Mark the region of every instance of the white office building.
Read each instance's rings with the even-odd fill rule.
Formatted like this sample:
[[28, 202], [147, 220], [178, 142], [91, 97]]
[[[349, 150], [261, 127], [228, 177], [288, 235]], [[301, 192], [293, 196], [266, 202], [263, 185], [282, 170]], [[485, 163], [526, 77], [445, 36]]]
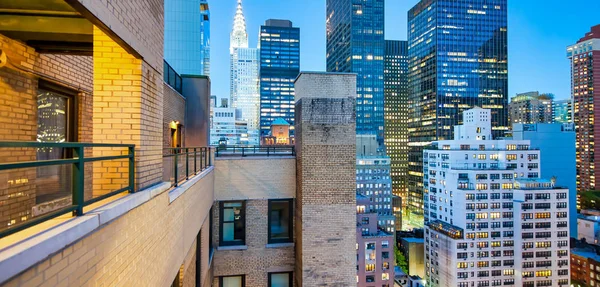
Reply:
[[215, 146], [219, 145], [221, 140], [225, 140], [227, 145], [244, 145], [248, 144], [248, 132], [247, 123], [244, 121], [239, 119], [241, 112], [233, 108], [222, 107], [218, 108], [213, 108], [212, 128], [210, 130], [210, 145]]
[[553, 181], [541, 179], [540, 170], [540, 151], [532, 149], [528, 140], [493, 140], [491, 136], [491, 110], [475, 108], [464, 112], [463, 117], [464, 124], [454, 128], [454, 140], [438, 141], [424, 151], [425, 250], [426, 286], [465, 287], [504, 286], [534, 287], [543, 286], [569, 286], [569, 263], [568, 188], [557, 188]]
[[259, 81], [259, 50], [255, 48], [248, 48], [248, 36], [246, 30], [245, 18], [243, 14], [241, 1], [238, 1], [236, 13], [234, 19], [234, 23], [230, 38], [230, 85], [231, 107], [242, 110], [241, 119], [248, 123], [249, 144], [254, 145], [258, 145], [259, 141], [259, 108], [260, 104]]

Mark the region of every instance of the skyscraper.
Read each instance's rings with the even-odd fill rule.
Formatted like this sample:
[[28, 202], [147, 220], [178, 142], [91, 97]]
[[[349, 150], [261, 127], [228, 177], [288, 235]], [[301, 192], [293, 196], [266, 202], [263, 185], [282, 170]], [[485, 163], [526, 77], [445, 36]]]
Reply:
[[386, 40], [385, 45], [384, 68], [384, 98], [385, 124], [384, 128], [385, 134], [385, 145], [387, 154], [391, 160], [391, 170], [390, 174], [392, 181], [392, 190], [395, 195], [400, 196], [406, 201], [408, 189], [408, 90], [408, 57], [407, 41], [402, 41]]
[[573, 99], [574, 121], [576, 128], [577, 172], [577, 191], [581, 192], [585, 191], [596, 190], [596, 183], [595, 178], [600, 178], [600, 169], [596, 169], [596, 165], [600, 167], [600, 157], [595, 157], [595, 154], [600, 154], [600, 133], [595, 131], [594, 125], [600, 121], [600, 112], [595, 109], [600, 105], [600, 25], [597, 25], [574, 45], [568, 47], [567, 54], [571, 64], [572, 96]]
[[573, 121], [573, 101], [571, 98], [569, 99], [554, 101], [553, 104], [553, 118], [554, 122], [559, 123], [572, 123]]
[[357, 134], [376, 134], [379, 145], [383, 145], [384, 129], [384, 50], [385, 46], [384, 33], [384, 0], [365, 0], [360, 2], [349, 0], [326, 0], [326, 22], [327, 42], [326, 46], [327, 72], [349, 72], [358, 74], [356, 108], [356, 126]]
[[423, 163], [422, 155], [423, 147], [437, 140], [452, 139], [454, 125], [462, 124], [462, 111], [477, 106], [491, 110], [492, 135], [499, 136], [508, 130], [507, 31], [507, 0], [480, 1], [476, 0], [422, 0], [408, 12], [409, 28], [408, 34], [409, 68], [409, 186], [408, 207], [415, 214], [422, 214], [423, 206]]
[[165, 9], [164, 20], [164, 58], [173, 68], [178, 74], [193, 75], [209, 75], [210, 67], [210, 15], [209, 6], [207, 0], [165, 0], [164, 9]]
[[454, 127], [454, 140], [437, 141], [424, 150], [425, 171], [424, 184], [427, 188], [425, 200], [425, 215], [429, 220], [425, 227], [426, 257], [426, 281], [428, 287], [517, 286], [531, 287], [536, 286], [569, 286], [569, 189], [556, 186], [553, 180], [542, 179], [540, 172], [540, 150], [530, 148], [530, 140], [492, 140], [491, 114], [489, 109], [475, 108], [464, 112], [464, 124]]
[[554, 95], [550, 94], [541, 94], [537, 92], [530, 92], [518, 94], [515, 97], [511, 98], [508, 109], [509, 111], [509, 120], [511, 124], [515, 124], [519, 123], [523, 124], [546, 123], [553, 123], [553, 101]]
[[270, 130], [271, 123], [278, 118], [282, 118], [290, 124], [290, 135], [293, 135], [294, 117], [294, 86], [293, 82], [299, 73], [300, 57], [300, 29], [293, 26], [291, 21], [285, 20], [268, 19], [261, 27], [259, 37], [260, 61], [260, 135], [267, 135]]
[[258, 71], [259, 51], [255, 48], [248, 48], [248, 36], [246, 30], [246, 25], [243, 13], [241, 0], [238, 0], [236, 13], [234, 17], [234, 23], [230, 38], [230, 82], [231, 107], [242, 111], [241, 120], [248, 122], [248, 130], [249, 144], [258, 144], [259, 140], [258, 129], [259, 131], [259, 92]]

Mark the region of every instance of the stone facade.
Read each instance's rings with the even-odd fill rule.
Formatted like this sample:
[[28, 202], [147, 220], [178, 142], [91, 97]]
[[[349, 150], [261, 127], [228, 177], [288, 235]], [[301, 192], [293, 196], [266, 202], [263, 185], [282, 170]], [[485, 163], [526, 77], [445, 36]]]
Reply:
[[355, 164], [356, 156], [355, 115], [356, 75], [348, 74], [301, 73], [296, 80], [295, 87], [297, 101], [295, 108], [297, 169], [296, 180], [297, 193], [296, 200], [296, 285], [301, 286], [356, 286], [356, 256], [354, 252], [356, 243], [356, 189]]

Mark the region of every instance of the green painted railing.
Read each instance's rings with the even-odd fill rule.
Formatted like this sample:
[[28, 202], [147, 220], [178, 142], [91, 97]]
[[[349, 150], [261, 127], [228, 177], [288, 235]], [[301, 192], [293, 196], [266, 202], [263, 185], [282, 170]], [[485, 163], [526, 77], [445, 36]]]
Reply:
[[[0, 151], [5, 151], [8, 149], [29, 149], [60, 148], [64, 149], [65, 158], [61, 159], [24, 161], [0, 163], [0, 172], [13, 171], [17, 169], [46, 167], [44, 166], [72, 165], [72, 175], [70, 179], [71, 183], [72, 203], [70, 206], [64, 207], [42, 215], [34, 217], [15, 225], [10, 226], [6, 229], [0, 231], [0, 238], [4, 237], [43, 222], [71, 212], [76, 216], [83, 215], [83, 208], [91, 204], [123, 192], [127, 191], [131, 193], [134, 192], [135, 178], [134, 170], [135, 164], [135, 145], [121, 144], [75, 143], [52, 143], [30, 142], [12, 142], [0, 141]], [[93, 162], [119, 160], [122, 159], [128, 159], [128, 179], [127, 186], [117, 190], [112, 191], [85, 201], [84, 193], [86, 168], [84, 164]], [[127, 148], [127, 154], [123, 155], [91, 157], [85, 157], [84, 152], [84, 148]], [[0, 201], [0, 207], [5, 204]]]
[[282, 156], [295, 156], [295, 145], [283, 145], [281, 146], [249, 146], [251, 147], [243, 146], [216, 146], [215, 158], [216, 157], [239, 156], [243, 157], [256, 156], [265, 156], [269, 157]]
[[210, 147], [184, 147], [180, 148], [165, 148], [163, 155], [163, 165], [164, 171], [163, 176], [163, 180], [171, 182], [172, 186], [176, 187], [183, 182], [213, 165], [212, 150]]

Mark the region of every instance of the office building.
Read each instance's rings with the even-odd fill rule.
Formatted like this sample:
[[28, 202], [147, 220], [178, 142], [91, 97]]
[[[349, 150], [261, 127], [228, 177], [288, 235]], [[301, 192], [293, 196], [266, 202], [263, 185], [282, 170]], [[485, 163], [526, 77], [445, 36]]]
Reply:
[[207, 0], [166, 0], [164, 3], [164, 58], [179, 74], [188, 75], [210, 75], [210, 14], [209, 5]]
[[491, 110], [492, 134], [497, 137], [502, 135], [509, 129], [508, 118], [508, 69], [507, 46], [507, 0], [482, 1], [476, 0], [455, 1], [451, 0], [422, 0], [408, 12], [409, 94], [409, 192], [407, 205], [412, 214], [423, 214], [423, 178], [422, 149], [433, 141], [452, 139], [454, 126], [463, 123], [462, 111], [478, 106]]
[[554, 96], [551, 94], [541, 94], [537, 92], [530, 92], [518, 94], [514, 97], [511, 100], [508, 107], [510, 124], [518, 124], [553, 123], [553, 102]]
[[214, 109], [212, 121], [213, 126], [211, 127], [210, 134], [210, 146], [216, 146], [220, 144], [224, 141], [228, 146], [244, 145], [248, 145], [248, 131], [247, 122], [240, 119], [241, 115], [241, 111], [233, 108], [224, 108], [220, 107]]
[[532, 148], [528, 140], [492, 140], [492, 115], [489, 109], [476, 108], [463, 112], [464, 125], [454, 126], [454, 140], [436, 141], [423, 152], [425, 170], [424, 185], [427, 189], [425, 194], [426, 218], [425, 234], [426, 278], [427, 286], [467, 287], [472, 286], [569, 286], [569, 221], [568, 189], [558, 187], [553, 181], [540, 178], [540, 151]]
[[363, 287], [375, 285], [393, 285], [395, 260], [394, 253], [395, 227], [395, 217], [392, 210], [392, 194], [390, 172], [390, 158], [380, 151], [376, 135], [357, 135], [356, 142], [356, 185], [357, 207], [357, 231], [356, 235], [358, 248], [357, 267], [358, 274], [357, 285]]
[[345, 72], [357, 74], [357, 134], [376, 134], [379, 145], [383, 146], [384, 130], [384, 62], [385, 47], [384, 32], [384, 0], [365, 0], [359, 2], [348, 0], [326, 0], [326, 35], [327, 39], [326, 50], [326, 68], [328, 72]]
[[269, 19], [261, 26], [259, 35], [260, 63], [260, 135], [264, 136], [268, 135], [271, 123], [277, 119], [281, 118], [290, 124], [290, 135], [293, 136], [294, 132], [294, 87], [293, 82], [298, 75], [300, 70], [300, 29], [293, 26], [292, 21], [284, 20]]
[[569, 58], [571, 67], [571, 81], [573, 105], [573, 118], [576, 130], [577, 166], [577, 191], [580, 192], [588, 191], [597, 189], [595, 178], [600, 178], [600, 169], [596, 169], [596, 166], [600, 166], [600, 158], [596, 158], [594, 154], [600, 154], [600, 145], [598, 145], [596, 140], [600, 137], [595, 131], [594, 126], [600, 119], [600, 113], [594, 108], [600, 106], [600, 97], [597, 96], [600, 90], [600, 67], [596, 64], [600, 62], [600, 24], [591, 28], [591, 31], [584, 36], [575, 44], [567, 48], [567, 57]]
[[555, 100], [553, 103], [553, 119], [555, 123], [573, 123], [573, 103], [572, 99], [567, 99], [563, 100]]
[[581, 240], [585, 239], [586, 243], [591, 244], [600, 245], [600, 216], [578, 214], [576, 218], [577, 228], [576, 239]]
[[406, 201], [408, 190], [408, 92], [408, 53], [406, 41], [398, 41], [386, 40], [385, 45], [384, 68], [384, 99], [385, 123], [384, 128], [386, 153], [391, 158], [391, 168], [392, 188], [393, 194], [401, 197]]
[[234, 22], [232, 31], [230, 37], [230, 84], [231, 106], [233, 108], [242, 110], [241, 119], [247, 122], [249, 138], [248, 144], [253, 145], [258, 145], [260, 139], [258, 134], [259, 128], [259, 107], [260, 103], [259, 88], [259, 50], [255, 48], [248, 48], [248, 36], [246, 30], [245, 19], [243, 13], [241, 0], [238, 0], [236, 13], [234, 17]]
[[576, 184], [576, 163], [575, 140], [575, 132], [573, 124], [543, 124], [513, 124], [512, 131], [512, 139], [517, 140], [529, 140], [531, 148], [540, 150], [540, 166], [541, 175], [545, 178], [555, 180], [556, 185], [569, 189], [569, 219], [570, 233], [574, 235], [577, 234], [577, 207]]

